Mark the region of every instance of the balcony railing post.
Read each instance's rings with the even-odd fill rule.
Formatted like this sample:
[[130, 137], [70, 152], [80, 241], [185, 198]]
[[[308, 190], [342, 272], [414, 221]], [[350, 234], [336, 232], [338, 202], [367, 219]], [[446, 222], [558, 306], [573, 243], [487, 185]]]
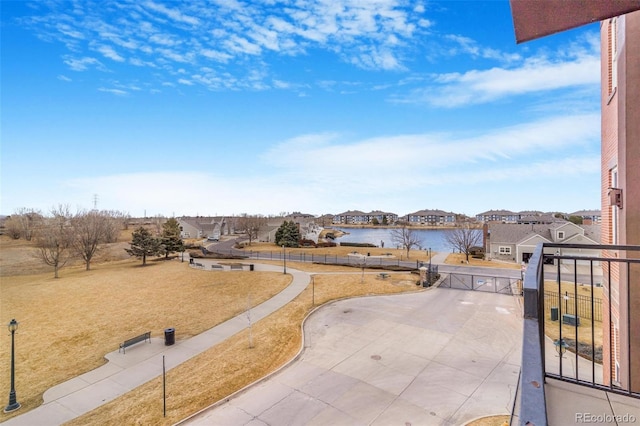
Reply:
[[524, 301], [524, 317], [522, 363], [519, 387], [520, 409], [519, 418], [521, 424], [547, 425], [547, 420], [544, 381], [544, 348], [543, 341], [544, 307], [543, 303], [542, 278], [543, 247], [540, 243], [534, 252], [524, 277], [523, 289]]

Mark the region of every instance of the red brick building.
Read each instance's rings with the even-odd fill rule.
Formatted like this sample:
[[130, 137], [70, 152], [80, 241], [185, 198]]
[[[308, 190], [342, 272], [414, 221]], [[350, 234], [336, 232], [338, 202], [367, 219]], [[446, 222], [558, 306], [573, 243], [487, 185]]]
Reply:
[[[640, 10], [624, 15], [604, 20], [601, 24], [601, 65], [602, 141], [601, 145], [602, 189], [602, 244], [640, 245]], [[617, 263], [611, 263], [611, 272], [605, 267], [605, 281], [605, 304], [609, 303], [609, 287], [611, 296], [611, 314], [604, 317], [604, 371], [606, 383], [612, 382], [635, 391], [640, 391], [640, 310], [640, 265], [630, 265], [629, 269], [619, 268]], [[605, 257], [630, 257], [638, 254], [630, 251], [603, 251]], [[627, 365], [631, 365], [631, 383], [629, 383], [629, 372], [625, 370]]]

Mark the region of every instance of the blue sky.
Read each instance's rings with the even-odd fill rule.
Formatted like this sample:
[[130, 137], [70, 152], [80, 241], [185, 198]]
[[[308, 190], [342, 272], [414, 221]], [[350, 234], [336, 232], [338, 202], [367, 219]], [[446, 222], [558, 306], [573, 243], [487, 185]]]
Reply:
[[234, 1], [86, 0], [48, 1], [1, 1], [1, 214], [9, 214], [22, 207], [46, 211], [62, 203], [74, 209], [92, 208], [96, 195], [98, 209], [121, 210], [135, 216], [265, 214], [299, 211], [314, 214], [382, 210], [402, 215], [423, 209], [439, 209], [472, 215], [491, 209], [561, 211], [600, 209], [599, 27], [598, 23], [516, 46], [508, 1], [296, 0]]

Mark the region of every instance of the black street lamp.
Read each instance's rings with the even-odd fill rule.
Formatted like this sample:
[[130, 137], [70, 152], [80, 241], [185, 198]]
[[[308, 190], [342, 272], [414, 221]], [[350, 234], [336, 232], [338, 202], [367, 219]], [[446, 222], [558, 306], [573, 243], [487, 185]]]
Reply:
[[431, 248], [428, 249], [429, 255], [429, 260], [428, 277], [428, 281], [430, 287], [432, 284], [432, 278], [431, 280], [432, 272], [432, 261]]
[[556, 350], [560, 357], [561, 358], [563, 358], [565, 353], [566, 353], [568, 345], [565, 341], [564, 339], [558, 339], [554, 341], [554, 345]]
[[9, 403], [4, 409], [4, 413], [12, 412], [20, 408], [21, 404], [17, 402], [15, 388], [15, 365], [14, 342], [14, 338], [15, 332], [18, 327], [18, 322], [13, 318], [8, 325], [8, 328], [11, 333], [12, 342], [11, 343], [11, 387], [9, 395]]
[[284, 272], [282, 273], [286, 274], [286, 255], [285, 246], [283, 243], [282, 247], [283, 251], [283, 264]]

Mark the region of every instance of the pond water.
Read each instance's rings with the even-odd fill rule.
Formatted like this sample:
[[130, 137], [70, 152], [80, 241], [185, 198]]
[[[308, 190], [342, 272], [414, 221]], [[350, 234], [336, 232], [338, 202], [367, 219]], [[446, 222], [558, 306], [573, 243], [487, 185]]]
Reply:
[[[398, 248], [393, 241], [391, 232], [392, 228], [345, 228], [332, 226], [331, 228], [347, 233], [346, 235], [335, 239], [336, 243], [348, 242], [357, 243], [369, 243], [381, 247], [383, 242], [385, 248]], [[414, 229], [413, 232], [417, 234], [420, 242], [420, 248], [424, 250], [431, 248], [432, 251], [439, 252], [452, 252], [453, 250], [446, 241], [446, 235], [453, 231], [450, 229]], [[480, 229], [476, 232], [483, 232]]]

